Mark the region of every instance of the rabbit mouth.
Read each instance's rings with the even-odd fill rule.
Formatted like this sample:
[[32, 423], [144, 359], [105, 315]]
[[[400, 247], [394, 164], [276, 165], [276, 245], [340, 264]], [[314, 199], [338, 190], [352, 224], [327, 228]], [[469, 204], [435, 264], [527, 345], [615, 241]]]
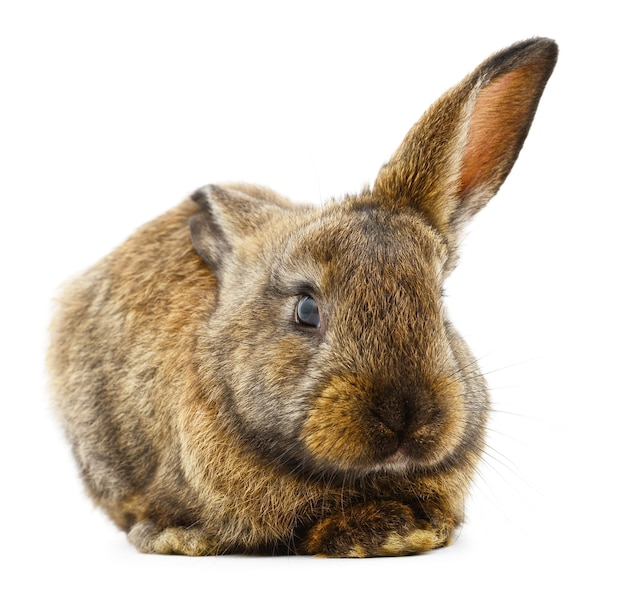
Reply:
[[401, 441], [396, 450], [385, 456], [382, 460], [376, 461], [374, 466], [373, 471], [408, 471], [412, 469], [430, 469], [440, 464], [453, 449], [447, 449], [434, 440], [426, 442], [412, 439], [406, 439]]
[[397, 450], [391, 455], [387, 458], [386, 463], [390, 464], [399, 463], [404, 463], [408, 461], [409, 457], [407, 451], [407, 447], [406, 443], [401, 443]]
[[397, 450], [390, 455], [375, 467], [379, 470], [405, 471], [416, 464], [409, 449], [409, 445], [403, 441], [398, 447]]

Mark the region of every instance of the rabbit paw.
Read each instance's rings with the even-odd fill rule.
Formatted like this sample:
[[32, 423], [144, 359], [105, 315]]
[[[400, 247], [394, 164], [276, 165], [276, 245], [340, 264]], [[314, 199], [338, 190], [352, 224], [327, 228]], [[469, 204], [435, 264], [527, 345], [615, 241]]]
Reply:
[[323, 557], [356, 557], [399, 556], [417, 554], [444, 546], [448, 543], [449, 536], [448, 529], [416, 518], [410, 507], [398, 502], [380, 502], [376, 504], [361, 504], [344, 510], [340, 513], [325, 518], [309, 530], [302, 544], [303, 552]]
[[215, 554], [217, 546], [207, 535], [204, 530], [194, 527], [169, 527], [159, 530], [154, 523], [146, 520], [135, 524], [128, 533], [128, 540], [142, 553], [168, 554], [194, 556], [201, 556]]

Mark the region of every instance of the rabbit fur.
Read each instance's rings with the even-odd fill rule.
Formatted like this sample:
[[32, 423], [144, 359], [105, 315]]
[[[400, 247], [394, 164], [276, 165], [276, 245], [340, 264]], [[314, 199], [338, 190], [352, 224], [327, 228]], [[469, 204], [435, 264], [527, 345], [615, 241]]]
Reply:
[[[225, 553], [296, 553], [348, 557], [416, 554], [449, 544], [464, 515], [464, 500], [481, 456], [489, 407], [487, 388], [476, 361], [447, 318], [442, 302], [442, 284], [456, 262], [459, 237], [465, 223], [496, 193], [517, 158], [558, 54], [554, 41], [532, 38], [493, 55], [425, 112], [368, 189], [320, 207], [294, 204], [266, 188], [243, 184], [204, 187], [165, 214], [145, 225], [112, 253], [62, 289], [52, 324], [48, 363], [53, 397], [88, 493], [142, 552], [205, 555]], [[298, 319], [303, 305], [314, 311], [312, 322]]]

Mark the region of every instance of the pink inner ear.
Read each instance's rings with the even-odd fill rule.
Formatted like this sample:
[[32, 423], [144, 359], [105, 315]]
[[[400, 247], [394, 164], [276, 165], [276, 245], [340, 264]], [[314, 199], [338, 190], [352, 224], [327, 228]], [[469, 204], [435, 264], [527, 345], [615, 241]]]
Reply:
[[532, 119], [537, 101], [537, 87], [541, 71], [532, 63], [495, 78], [478, 92], [470, 123], [467, 143], [463, 154], [459, 193], [462, 200], [478, 192], [486, 192], [485, 195], [493, 195], [510, 170], [527, 133]]

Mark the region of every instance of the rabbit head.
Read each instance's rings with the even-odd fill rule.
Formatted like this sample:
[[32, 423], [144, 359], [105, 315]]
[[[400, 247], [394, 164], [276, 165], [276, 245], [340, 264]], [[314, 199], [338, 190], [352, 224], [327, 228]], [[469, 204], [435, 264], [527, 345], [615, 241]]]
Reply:
[[488, 402], [484, 384], [473, 359], [447, 319], [442, 302], [442, 285], [456, 259], [459, 234], [464, 224], [496, 193], [512, 166], [525, 139], [540, 96], [553, 67], [556, 51], [552, 41], [530, 41], [516, 46], [486, 62], [430, 108], [380, 172], [371, 189], [320, 208], [295, 207], [266, 190], [242, 186], [206, 187], [192, 196], [202, 209], [190, 221], [193, 244], [219, 280], [217, 305], [200, 341], [207, 389], [219, 387], [223, 398], [223, 412], [254, 447], [282, 462], [312, 470], [361, 474], [374, 471], [433, 470], [444, 464], [473, 463], [479, 452]]

